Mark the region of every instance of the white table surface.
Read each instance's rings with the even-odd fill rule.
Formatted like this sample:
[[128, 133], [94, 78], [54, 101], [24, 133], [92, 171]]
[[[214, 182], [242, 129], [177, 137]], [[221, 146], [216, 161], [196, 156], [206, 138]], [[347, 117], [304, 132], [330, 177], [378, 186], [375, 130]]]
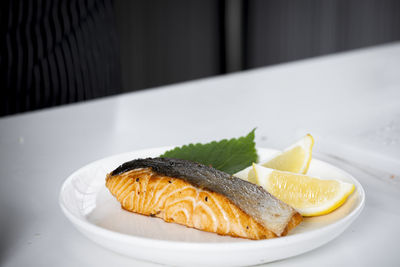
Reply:
[[400, 266], [399, 240], [400, 236], [400, 162], [400, 42], [386, 45], [223, 76], [174, 85], [19, 115], [0, 118], [0, 266], [159, 266], [153, 263], [143, 262], [118, 255], [93, 243], [80, 234], [63, 215], [58, 204], [59, 188], [68, 175], [85, 164], [110, 155], [143, 148], [208, 141], [240, 136], [257, 126], [256, 141], [258, 146], [282, 149], [307, 132], [315, 135], [316, 143], [314, 147], [315, 157], [328, 161], [353, 174], [362, 184], [366, 192], [366, 206], [359, 218], [337, 239], [309, 253], [273, 263], [268, 266]]

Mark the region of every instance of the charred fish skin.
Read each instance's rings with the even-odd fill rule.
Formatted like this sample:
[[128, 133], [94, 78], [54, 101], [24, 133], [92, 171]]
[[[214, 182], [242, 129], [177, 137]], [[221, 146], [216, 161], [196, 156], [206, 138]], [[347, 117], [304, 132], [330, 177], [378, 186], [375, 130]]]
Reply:
[[154, 158], [138, 159], [126, 162], [111, 172], [111, 176], [118, 175], [131, 170], [143, 168], [150, 168], [155, 172], [166, 176], [179, 178], [199, 188], [211, 191], [222, 195], [228, 198], [234, 204], [262, 225], [272, 231], [278, 236], [283, 235], [290, 220], [297, 212], [291, 207], [273, 196], [262, 187], [243, 180], [208, 166], [186, 160], [167, 158], [159, 158]]

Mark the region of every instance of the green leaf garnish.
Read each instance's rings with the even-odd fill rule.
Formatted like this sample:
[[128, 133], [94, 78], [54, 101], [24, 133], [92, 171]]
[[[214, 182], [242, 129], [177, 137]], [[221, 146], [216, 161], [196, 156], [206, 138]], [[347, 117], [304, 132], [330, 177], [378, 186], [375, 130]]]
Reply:
[[256, 151], [254, 138], [255, 134], [255, 128], [248, 135], [240, 138], [225, 139], [204, 144], [201, 143], [185, 145], [181, 147], [177, 147], [164, 153], [159, 157], [183, 159], [200, 163], [225, 172], [229, 174], [233, 174], [249, 166], [254, 162], [257, 162], [258, 156]]

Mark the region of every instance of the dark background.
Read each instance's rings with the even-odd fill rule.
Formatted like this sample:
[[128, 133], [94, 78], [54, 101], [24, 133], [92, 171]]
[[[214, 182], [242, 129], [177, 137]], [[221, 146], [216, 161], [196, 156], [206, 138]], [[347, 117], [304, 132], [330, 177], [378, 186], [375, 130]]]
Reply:
[[0, 52], [1, 116], [27, 111], [179, 82], [328, 54], [400, 40], [400, 0], [332, 0], [328, 1], [312, 0], [172, 0], [95, 0], [89, 1], [45, 0], [29, 1], [16, 0], [2, 2], [1, 11]]

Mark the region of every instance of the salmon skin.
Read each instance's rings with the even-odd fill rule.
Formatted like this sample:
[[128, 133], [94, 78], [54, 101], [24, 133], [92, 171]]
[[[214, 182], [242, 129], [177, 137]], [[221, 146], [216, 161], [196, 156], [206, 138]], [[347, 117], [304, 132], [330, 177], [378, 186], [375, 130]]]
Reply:
[[[175, 222], [202, 230], [223, 234], [254, 239], [262, 239], [286, 235], [288, 231], [301, 222], [302, 218], [293, 208], [276, 198], [261, 187], [208, 166], [186, 160], [166, 158], [147, 158], [133, 160], [123, 164], [107, 175], [106, 184], [110, 191], [120, 202], [125, 209], [147, 215], [160, 217], [167, 221]], [[166, 207], [170, 207], [171, 203], [177, 203], [173, 209], [176, 215], [183, 211], [181, 215], [174, 216], [168, 213]], [[201, 212], [209, 213], [209, 215], [200, 214]], [[198, 209], [202, 206], [202, 212]], [[171, 188], [166, 190], [166, 186]], [[179, 202], [181, 197], [182, 203]]]

